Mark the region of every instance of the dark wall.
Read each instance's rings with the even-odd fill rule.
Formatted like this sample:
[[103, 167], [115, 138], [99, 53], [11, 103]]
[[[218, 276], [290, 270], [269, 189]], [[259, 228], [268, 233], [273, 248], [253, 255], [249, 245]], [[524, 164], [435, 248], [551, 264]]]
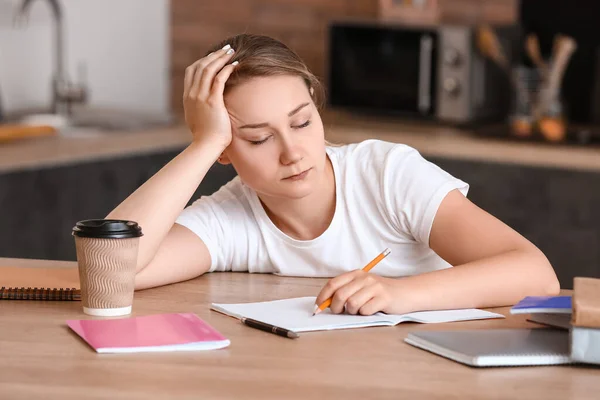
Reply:
[[548, 168], [538, 168], [488, 163], [439, 159], [431, 159], [438, 165], [471, 185], [469, 197], [473, 202], [503, 221], [530, 240], [544, 252], [554, 267], [563, 288], [571, 288], [574, 276], [583, 276], [600, 277], [600, 177], [600, 173], [572, 171]]
[[548, 52], [551, 47], [552, 38], [556, 32], [572, 36], [580, 43], [584, 45], [600, 45], [600, 25], [597, 20], [600, 15], [600, 2], [593, 0], [521, 0], [520, 5], [519, 18], [526, 32], [535, 32], [540, 35], [543, 48]]
[[[538, 35], [542, 52], [547, 59], [551, 56], [554, 36], [559, 33], [573, 37], [576, 41], [578, 46], [569, 63], [565, 72], [562, 91], [567, 106], [570, 120], [580, 123], [600, 123], [600, 92], [600, 59], [599, 55], [600, 41], [600, 1], [594, 0], [521, 0], [520, 7], [520, 21], [524, 34], [534, 33]], [[529, 66], [532, 62], [523, 54], [523, 62]]]

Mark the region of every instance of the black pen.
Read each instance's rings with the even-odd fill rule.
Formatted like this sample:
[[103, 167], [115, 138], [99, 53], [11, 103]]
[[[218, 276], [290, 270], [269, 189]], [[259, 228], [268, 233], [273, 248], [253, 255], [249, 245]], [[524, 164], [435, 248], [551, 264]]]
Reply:
[[248, 318], [241, 318], [241, 322], [245, 325], [254, 328], [267, 332], [275, 334], [279, 336], [290, 338], [298, 338], [299, 336], [298, 334], [290, 330], [279, 327]]

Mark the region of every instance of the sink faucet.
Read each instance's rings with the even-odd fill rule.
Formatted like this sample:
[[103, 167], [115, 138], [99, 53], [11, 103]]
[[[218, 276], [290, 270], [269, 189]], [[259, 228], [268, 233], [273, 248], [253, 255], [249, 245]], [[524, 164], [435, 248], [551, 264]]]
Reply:
[[[54, 46], [55, 54], [52, 87], [52, 110], [55, 114], [59, 114], [66, 117], [71, 114], [71, 106], [75, 103], [84, 103], [87, 99], [87, 89], [82, 83], [76, 84], [69, 81], [67, 75], [65, 66], [66, 58], [64, 48], [64, 34], [63, 15], [59, 0], [46, 0], [51, 8], [55, 26]], [[23, 0], [15, 18], [15, 25], [25, 25], [27, 20], [30, 7], [35, 0]]]

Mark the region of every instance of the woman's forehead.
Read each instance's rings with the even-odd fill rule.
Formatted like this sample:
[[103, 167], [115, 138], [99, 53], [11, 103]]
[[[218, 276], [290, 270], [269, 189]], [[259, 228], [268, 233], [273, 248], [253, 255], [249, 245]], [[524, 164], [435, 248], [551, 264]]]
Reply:
[[306, 85], [300, 77], [285, 75], [281, 76], [261, 77], [253, 78], [233, 88], [227, 93], [225, 100], [228, 110], [233, 117], [247, 123], [257, 123], [268, 122], [268, 117], [279, 118], [286, 115], [300, 104], [311, 101], [310, 94]]

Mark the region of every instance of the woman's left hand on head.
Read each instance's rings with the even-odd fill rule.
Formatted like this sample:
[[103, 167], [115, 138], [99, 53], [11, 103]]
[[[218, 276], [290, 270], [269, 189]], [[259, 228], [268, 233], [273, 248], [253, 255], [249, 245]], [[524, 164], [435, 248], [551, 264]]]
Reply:
[[330, 306], [331, 313], [339, 314], [345, 311], [349, 314], [370, 315], [380, 311], [388, 313], [394, 313], [394, 304], [397, 303], [398, 289], [398, 280], [379, 276], [359, 270], [349, 272], [345, 273], [330, 280], [323, 288], [317, 297], [316, 304], [319, 305], [328, 298], [332, 297], [332, 302]]

